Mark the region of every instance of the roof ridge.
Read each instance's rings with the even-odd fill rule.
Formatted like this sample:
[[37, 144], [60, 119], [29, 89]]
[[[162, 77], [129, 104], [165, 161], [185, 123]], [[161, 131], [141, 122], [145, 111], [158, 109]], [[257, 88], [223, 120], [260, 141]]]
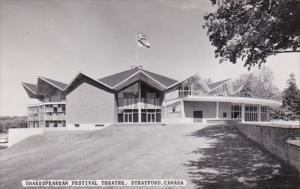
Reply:
[[55, 80], [41, 76], [39, 76], [37, 77], [43, 80], [46, 80], [47, 82], [53, 85], [62, 90], [64, 90], [64, 89], [68, 84]]
[[231, 79], [232, 78], [228, 78], [228, 79], [217, 81], [218, 82], [208, 83], [207, 86], [211, 89], [209, 90], [213, 90], [217, 88], [225, 83]]
[[[140, 68], [138, 67], [133, 67], [131, 68], [126, 70], [113, 74], [102, 77], [96, 80], [99, 80], [109, 77], [119, 74], [124, 73], [131, 70], [136, 69], [138, 69], [136, 72], [140, 70]], [[135, 73], [134, 71], [133, 75]]]
[[63, 84], [67, 84], [66, 83], [52, 79], [44, 77], [45, 76], [38, 76], [47, 80], [58, 82]]
[[116, 86], [139, 72], [142, 72], [150, 77], [155, 80], [164, 87], [167, 87], [176, 82], [178, 82], [177, 81], [173, 79], [156, 73], [142, 69], [143, 68], [139, 67], [136, 66], [124, 71], [119, 72], [115, 74], [109, 75], [105, 77], [98, 79], [98, 81], [100, 81], [111, 87], [116, 87]]

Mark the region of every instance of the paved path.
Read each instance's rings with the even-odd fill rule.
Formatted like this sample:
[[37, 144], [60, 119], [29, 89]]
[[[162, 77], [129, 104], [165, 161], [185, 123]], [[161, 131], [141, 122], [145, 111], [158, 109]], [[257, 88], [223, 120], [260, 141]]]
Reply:
[[211, 189], [226, 188], [230, 189], [241, 188], [253, 188], [257, 189], [266, 188], [275, 189], [284, 188], [299, 189], [299, 178], [296, 172], [287, 165], [265, 152], [237, 133], [233, 127], [227, 126], [213, 126], [205, 128], [200, 125], [169, 125], [165, 126], [134, 126], [126, 127], [118, 126], [110, 127], [100, 131], [76, 132], [60, 132], [31, 137], [9, 149], [0, 150], [0, 188], [21, 188], [21, 179], [183, 179], [188, 181], [187, 188], [204, 188]]
[[232, 189], [239, 188], [268, 189], [300, 189], [300, 178], [296, 170], [264, 150], [259, 146], [242, 136], [235, 127], [227, 126], [213, 126], [195, 132], [191, 135], [200, 138], [206, 137], [211, 140], [215, 139], [215, 143], [209, 148], [199, 148], [193, 152], [201, 155], [201, 157], [196, 160], [189, 161], [186, 165], [189, 169], [189, 173], [192, 178], [192, 182], [196, 184], [198, 188], [205, 188], [209, 189], [224, 188]]

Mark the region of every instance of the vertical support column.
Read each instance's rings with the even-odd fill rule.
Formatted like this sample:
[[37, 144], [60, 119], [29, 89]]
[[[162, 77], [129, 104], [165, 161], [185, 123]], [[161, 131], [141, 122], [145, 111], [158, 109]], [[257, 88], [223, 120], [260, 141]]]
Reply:
[[261, 105], [258, 105], [258, 122], [261, 122]]
[[47, 105], [43, 104], [43, 115], [44, 127], [46, 127], [46, 110], [45, 106]]
[[242, 114], [241, 119], [242, 117], [242, 122], [246, 121], [245, 120], [245, 105], [246, 104], [242, 103]]
[[29, 129], [30, 125], [30, 120], [29, 122], [30, 118], [31, 117], [32, 117], [30, 114], [30, 109], [31, 108], [27, 107], [27, 126]]
[[185, 118], [185, 111], [184, 106], [184, 102], [185, 101], [181, 100], [181, 118]]
[[41, 125], [41, 106], [39, 106], [37, 107], [38, 113], [38, 127], [42, 126]]
[[219, 101], [217, 101], [216, 104], [216, 119], [219, 119]]
[[141, 84], [139, 80], [138, 82], [138, 88], [139, 92], [138, 107], [138, 122], [141, 123]]
[[266, 108], [267, 114], [266, 113], [267, 117], [267, 122], [270, 122], [270, 107], [267, 106]]

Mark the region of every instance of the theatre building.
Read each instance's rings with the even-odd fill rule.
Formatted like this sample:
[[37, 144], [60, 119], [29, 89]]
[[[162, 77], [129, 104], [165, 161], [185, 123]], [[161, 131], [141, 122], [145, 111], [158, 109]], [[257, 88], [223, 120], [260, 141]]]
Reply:
[[96, 127], [109, 124], [140, 123], [162, 123], [166, 124], [171, 123], [204, 123], [217, 121], [237, 119], [246, 122], [266, 122], [270, 121], [270, 108], [280, 106], [282, 103], [269, 99], [261, 99], [238, 96], [244, 85], [234, 87], [230, 79], [212, 83], [206, 83], [204, 79], [200, 76], [196, 74], [182, 81], [178, 81], [143, 69], [139, 67], [135, 67], [122, 72], [98, 79], [94, 79], [84, 74], [78, 73], [71, 82], [67, 84], [39, 76], [37, 85], [26, 83], [22, 83], [30, 98], [34, 98], [39, 99], [40, 103], [28, 106], [28, 121], [30, 127]]

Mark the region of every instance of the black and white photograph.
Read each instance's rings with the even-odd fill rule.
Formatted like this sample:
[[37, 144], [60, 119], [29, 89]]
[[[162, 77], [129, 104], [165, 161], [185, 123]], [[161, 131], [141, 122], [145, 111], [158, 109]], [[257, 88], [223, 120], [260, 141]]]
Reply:
[[45, 188], [65, 189], [70, 188], [99, 188], [116, 189], [120, 188], [195, 189], [300, 189], [300, 0], [0, 0], [0, 189]]

